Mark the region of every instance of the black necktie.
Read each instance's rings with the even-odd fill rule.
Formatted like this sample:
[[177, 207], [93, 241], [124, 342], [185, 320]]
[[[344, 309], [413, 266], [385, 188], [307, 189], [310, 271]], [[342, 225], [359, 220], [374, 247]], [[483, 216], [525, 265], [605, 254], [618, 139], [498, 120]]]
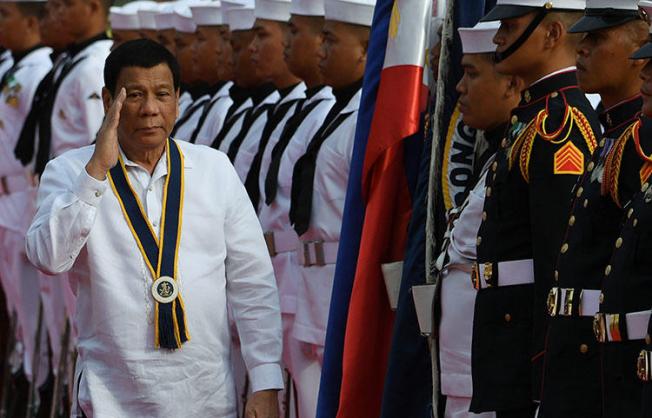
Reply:
[[174, 138], [179, 128], [187, 122], [195, 113], [197, 111], [205, 106], [211, 98], [205, 98], [203, 99], [199, 99], [189, 107], [183, 115], [177, 122], [174, 127], [170, 135], [170, 136]]
[[[327, 116], [326, 120], [332, 122], [324, 124], [311, 140], [306, 153], [297, 162], [293, 172], [291, 196], [291, 204], [289, 216], [295, 230], [299, 236], [303, 235], [307, 230], [310, 224], [315, 171], [318, 154], [321, 147], [325, 141], [353, 112], [339, 113], [333, 120], [331, 115]], [[335, 106], [330, 112], [337, 111]]]
[[202, 128], [206, 120], [212, 109], [215, 105], [220, 99], [219, 99], [205, 103], [203, 108], [202, 113], [194, 130], [191, 135], [189, 142], [195, 143], [198, 135]]
[[234, 163], [240, 147], [249, 133], [249, 131], [256, 120], [264, 113], [270, 111], [274, 104], [263, 104], [256, 108], [249, 108], [244, 118], [243, 124], [239, 133], [234, 139], [230, 145], [227, 154], [231, 162]]
[[[231, 112], [231, 109], [237, 105], [233, 104], [231, 108], [227, 114], [224, 125], [221, 128], [216, 136], [211, 143], [211, 147], [215, 149], [219, 149], [221, 144], [230, 130], [233, 126], [239, 119], [241, 115], [245, 114], [249, 108], [239, 111], [241, 112], [235, 113]], [[228, 114], [231, 113], [231, 115]]]
[[272, 133], [281, 122], [287, 113], [300, 99], [294, 99], [286, 102], [278, 106], [276, 110], [272, 112], [267, 121], [263, 130], [256, 155], [255, 155], [245, 181], [245, 186], [253, 205], [257, 210], [260, 199], [260, 195], [259, 180], [263, 155]]
[[270, 165], [265, 180], [265, 202], [268, 206], [272, 203], [276, 196], [278, 184], [278, 175], [283, 154], [297, 130], [304, 120], [323, 99], [312, 102], [303, 108], [303, 103], [297, 107], [302, 109], [296, 113], [288, 120], [279, 140], [272, 150]]
[[37, 119], [39, 140], [38, 149], [36, 154], [35, 173], [41, 175], [50, 158], [50, 154], [52, 130], [52, 114], [58, 90], [65, 78], [78, 64], [88, 56], [84, 56], [74, 61], [70, 56], [66, 56], [60, 64], [62, 68], [59, 74], [54, 73], [54, 81], [44, 101], [43, 106], [38, 113]]

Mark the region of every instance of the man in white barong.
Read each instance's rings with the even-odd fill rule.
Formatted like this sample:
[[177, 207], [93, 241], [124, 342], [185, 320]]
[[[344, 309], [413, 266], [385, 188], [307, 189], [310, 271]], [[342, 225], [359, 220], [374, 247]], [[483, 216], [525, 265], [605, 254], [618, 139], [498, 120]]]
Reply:
[[272, 268], [259, 223], [244, 188], [226, 155], [210, 148], [168, 138], [178, 114], [179, 68], [175, 58], [162, 46], [150, 40], [134, 40], [117, 47], [107, 58], [104, 71], [105, 86], [102, 93], [106, 116], [95, 145], [68, 152], [49, 163], [41, 179], [37, 202], [38, 212], [27, 234], [27, 255], [38, 268], [49, 273], [61, 273], [80, 263], [87, 267], [90, 275], [77, 283], [77, 325], [79, 332], [79, 354], [75, 378], [77, 396], [72, 415], [92, 417], [236, 417], [236, 401], [230, 361], [231, 338], [227, 318], [227, 303], [232, 309], [253, 391], [245, 412], [246, 417], [275, 418], [279, 415], [276, 391], [284, 386], [280, 366], [282, 338], [279, 302]]

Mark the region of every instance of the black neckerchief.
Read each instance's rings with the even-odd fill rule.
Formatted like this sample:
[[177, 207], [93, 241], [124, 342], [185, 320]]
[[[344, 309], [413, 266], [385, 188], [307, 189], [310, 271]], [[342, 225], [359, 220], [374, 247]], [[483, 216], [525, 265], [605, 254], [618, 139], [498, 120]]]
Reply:
[[74, 57], [93, 43], [104, 40], [108, 40], [110, 39], [105, 32], [96, 35], [82, 42], [71, 45], [67, 50], [71, 57]]
[[29, 54], [34, 51], [38, 49], [42, 48], [45, 46], [42, 44], [38, 44], [34, 46], [23, 51], [18, 52], [14, 51], [10, 51], [14, 62], [14, 65], [16, 65]]

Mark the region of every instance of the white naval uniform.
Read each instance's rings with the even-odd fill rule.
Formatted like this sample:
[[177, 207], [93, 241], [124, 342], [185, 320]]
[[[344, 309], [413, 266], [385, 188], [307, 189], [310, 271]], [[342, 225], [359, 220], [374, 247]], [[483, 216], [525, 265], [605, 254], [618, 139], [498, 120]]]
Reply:
[[[351, 113], [323, 143], [319, 151], [316, 162], [312, 208], [308, 230], [300, 238], [302, 242], [323, 241], [326, 246], [337, 247], [339, 240], [354, 141], [361, 90], [358, 90], [339, 114]], [[300, 267], [301, 277], [297, 285], [297, 305], [293, 336], [297, 339], [320, 347], [324, 346], [330, 302], [336, 263], [332, 260], [323, 266]], [[330, 252], [337, 253], [336, 249]]]
[[211, 99], [209, 112], [203, 124], [198, 132], [195, 143], [197, 144], [210, 146], [213, 141], [220, 130], [224, 126], [226, 114], [233, 103], [233, 101], [228, 93], [233, 85], [233, 82], [229, 81], [217, 91], [217, 92]]
[[261, 208], [259, 212], [259, 219], [264, 231], [274, 234], [277, 245], [277, 253], [272, 259], [279, 293], [284, 325], [284, 343], [283, 362], [291, 373], [297, 392], [297, 401], [300, 417], [315, 417], [317, 397], [321, 367], [305, 349], [305, 345], [295, 339], [292, 335], [296, 305], [296, 287], [301, 274], [296, 257], [296, 251], [299, 241], [295, 231], [291, 226], [288, 214], [290, 209], [292, 178], [295, 163], [306, 151], [309, 142], [322, 125], [325, 118], [335, 101], [330, 87], [324, 87], [313, 96], [307, 99], [303, 105], [303, 109], [312, 103], [320, 101], [300, 124], [282, 155], [278, 175], [277, 191], [274, 199], [268, 206], [265, 202], [265, 182], [271, 158], [271, 152], [281, 136], [272, 136], [268, 145], [262, 167], [259, 185], [261, 192]]
[[[244, 183], [249, 169], [256, 152], [259, 141], [267, 119], [267, 112], [264, 112], [256, 118], [250, 126], [245, 139], [241, 144], [233, 164], [242, 182]], [[219, 149], [227, 154], [232, 141], [236, 138], [243, 128], [244, 114], [238, 120], [232, 127], [220, 145]], [[254, 106], [253, 112], [265, 105], [272, 105], [278, 102], [280, 96], [277, 91], [274, 91], [266, 96], [261, 102]]]
[[447, 396], [445, 418], [494, 418], [496, 413], [490, 412], [476, 414], [469, 412], [472, 394], [471, 351], [473, 328], [473, 315], [477, 291], [473, 287], [471, 280], [471, 264], [476, 261], [477, 233], [481, 223], [485, 196], [486, 170], [471, 191], [458, 217], [453, 223], [453, 227], [450, 233], [450, 243], [447, 249], [448, 262], [442, 271], [441, 282], [441, 317], [439, 325], [439, 345], [441, 392]]
[[[15, 156], [14, 151], [38, 85], [52, 67], [50, 56], [52, 49], [45, 47], [40, 47], [28, 53], [8, 71], [12, 72], [0, 94], [0, 178], [11, 190], [0, 190], [0, 250], [3, 254], [4, 263], [0, 263], [0, 279], [7, 298], [7, 306], [10, 312], [16, 312], [22, 342], [25, 349], [23, 362], [26, 374], [30, 380], [33, 375], [32, 365], [37, 327], [37, 315], [39, 304], [39, 273], [25, 258], [25, 234], [35, 211], [35, 200], [36, 192], [35, 183], [27, 170]], [[41, 341], [42, 353], [41, 365], [38, 375], [38, 383], [42, 383], [47, 376], [47, 340], [43, 337]]]
[[174, 138], [188, 141], [190, 138], [200, 118], [205, 105], [210, 101], [211, 97], [209, 94], [203, 94], [186, 109], [185, 113], [181, 115], [177, 122], [180, 126], [175, 126]]
[[183, 91], [180, 95], [179, 100], [179, 117], [181, 117], [192, 103], [193, 103], [192, 95], [187, 91]]
[[0, 55], [0, 78], [4, 75], [7, 70], [12, 67], [13, 63], [13, 59], [10, 50], [4, 50]]
[[57, 92], [51, 117], [52, 127], [50, 154], [53, 157], [59, 156], [66, 151], [91, 144], [94, 140], [104, 118], [104, 110], [101, 95], [101, 90], [104, 85], [103, 76], [104, 63], [110, 51], [112, 40], [98, 40], [89, 45], [73, 57], [73, 61], [86, 57], [72, 69], [64, 79]]
[[[86, 265], [90, 274], [77, 283], [77, 323], [79, 331], [79, 354], [75, 381], [79, 383], [77, 403], [88, 417], [162, 417], [203, 416], [236, 418], [236, 401], [230, 361], [231, 337], [227, 320], [227, 302], [233, 311], [251, 381], [253, 391], [283, 388], [280, 364], [282, 344], [280, 310], [272, 268], [259, 224], [246, 192], [225, 155], [210, 148], [177, 141], [184, 156], [185, 183], [181, 238], [178, 256], [178, 276], [190, 338], [178, 351], [154, 348], [154, 308], [151, 292], [152, 279], [107, 180], [100, 182], [87, 174], [84, 167], [93, 153], [94, 145], [72, 151], [50, 162], [41, 180], [38, 198], [38, 211], [27, 235], [27, 252], [31, 261], [45, 271], [56, 273], [68, 270], [74, 263]], [[151, 174], [135, 164], [125, 159], [129, 178], [155, 231], [159, 233], [163, 190], [167, 172], [164, 155]]]

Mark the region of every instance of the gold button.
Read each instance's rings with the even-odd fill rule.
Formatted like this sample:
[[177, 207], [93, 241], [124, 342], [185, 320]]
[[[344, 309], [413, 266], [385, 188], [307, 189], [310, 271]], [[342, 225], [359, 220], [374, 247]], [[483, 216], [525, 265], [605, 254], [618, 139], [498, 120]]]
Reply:
[[628, 219], [632, 217], [630, 216], [632, 216], [634, 211], [633, 208], [630, 208], [627, 213], [627, 217]]
[[576, 219], [574, 215], [572, 215], [569, 219], [568, 225], [573, 226], [575, 223]]
[[513, 115], [511, 119], [511, 124], [516, 124], [518, 121], [518, 117], [515, 115]]
[[617, 248], [621, 248], [623, 243], [623, 241], [622, 237], [620, 237], [616, 240], [615, 247]]
[[487, 187], [486, 192], [486, 196], [489, 197], [490, 197], [492, 193], [492, 189], [491, 187]]
[[477, 239], [476, 243], [478, 247], [480, 245], [482, 241], [482, 237], [478, 236]]
[[633, 227], [636, 227], [638, 223], [638, 219], [634, 219], [633, 222]]
[[558, 92], [554, 92], [552, 93], [551, 93], [550, 97], [553, 98], [559, 97], [558, 96]]
[[558, 281], [559, 279], [559, 272], [556, 270], [555, 269], [554, 276], [555, 281]]
[[567, 252], [568, 251], [569, 245], [566, 243], [564, 243], [561, 248], [561, 253], [563, 254]]
[[530, 90], [526, 90], [524, 93], [524, 95], [525, 101], [529, 103], [531, 99], [531, 95], [529, 91]]
[[588, 207], [588, 203], [589, 203], [588, 199], [585, 199], [583, 203], [583, 207], [586, 208]]
[[595, 166], [594, 162], [590, 162], [587, 167], [587, 169], [589, 172], [593, 170]]
[[504, 316], [504, 320], [507, 322], [511, 322], [512, 318], [510, 314], [508, 313], [507, 312]]
[[509, 144], [509, 142], [507, 138], [503, 138], [503, 141], [502, 139], [501, 144], [502, 148], [506, 148]]
[[487, 220], [487, 213], [485, 210], [482, 215], [482, 220], [485, 221]]
[[646, 335], [645, 340], [646, 344], [649, 345], [652, 343], [652, 339], [650, 335], [648, 335], [650, 334]]
[[583, 187], [579, 187], [577, 191], [576, 195], [578, 198], [582, 195], [583, 191]]
[[588, 345], [584, 344], [581, 344], [580, 347], [580, 352], [584, 354], [588, 352]]
[[605, 269], [605, 275], [609, 275], [610, 274], [612, 269], [611, 265], [607, 265]]
[[649, 188], [649, 184], [650, 183], [646, 182], [642, 185], [641, 190], [643, 192], [644, 192]]
[[604, 301], [605, 297], [603, 293], [600, 293], [599, 300], [599, 302], [601, 305]]
[[495, 172], [497, 170], [498, 166], [498, 162], [494, 162], [492, 165], [492, 170]]
[[599, 144], [600, 147], [604, 147], [605, 143], [606, 143], [605, 140], [606, 139], [602, 139]]

